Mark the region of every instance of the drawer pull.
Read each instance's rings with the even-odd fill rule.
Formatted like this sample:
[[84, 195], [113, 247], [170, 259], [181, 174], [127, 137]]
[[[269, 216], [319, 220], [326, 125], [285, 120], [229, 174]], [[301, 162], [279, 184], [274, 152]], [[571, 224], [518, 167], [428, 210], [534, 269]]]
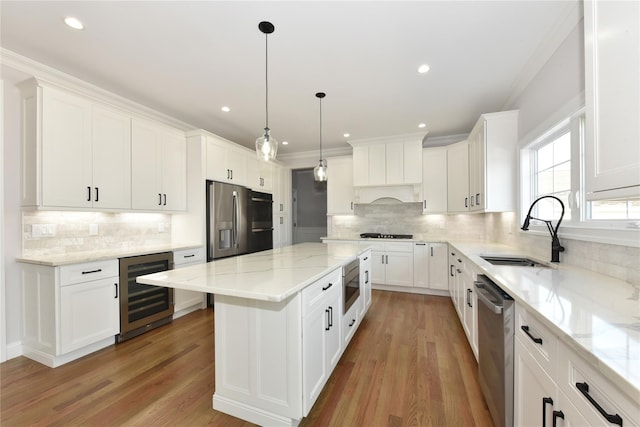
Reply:
[[529, 330], [529, 326], [525, 325], [522, 325], [521, 328], [534, 343], [542, 345], [543, 341], [542, 339], [543, 338], [535, 337], [531, 334]]
[[329, 331], [330, 329], [329, 311], [328, 309], [325, 309], [326, 319], [327, 322], [325, 327], [325, 331]]
[[191, 254], [187, 255], [184, 255], [183, 258], [190, 258], [195, 256], [195, 254]]
[[347, 326], [351, 327], [355, 324], [356, 320], [357, 319], [352, 319], [351, 323]]
[[333, 283], [330, 282], [326, 287], [322, 287], [322, 291], [326, 291], [327, 290], [334, 285], [333, 284]]
[[623, 423], [623, 419], [617, 414], [613, 415], [606, 412], [594, 398], [590, 396], [589, 391], [589, 385], [585, 382], [577, 382], [576, 387], [587, 399], [609, 423], [616, 424], [622, 427]]
[[555, 427], [557, 426], [557, 418], [562, 418], [564, 421], [564, 414], [561, 410], [559, 411], [553, 411], [553, 421], [552, 426]]
[[546, 416], [546, 405], [549, 404], [553, 405], [553, 401], [551, 397], [543, 397], [542, 400], [542, 427], [546, 427], [546, 421], [547, 417]]
[[86, 275], [84, 274], [89, 274], [101, 272], [103, 270], [101, 269], [95, 269], [97, 270], [84, 271], [83, 270], [81, 274]]

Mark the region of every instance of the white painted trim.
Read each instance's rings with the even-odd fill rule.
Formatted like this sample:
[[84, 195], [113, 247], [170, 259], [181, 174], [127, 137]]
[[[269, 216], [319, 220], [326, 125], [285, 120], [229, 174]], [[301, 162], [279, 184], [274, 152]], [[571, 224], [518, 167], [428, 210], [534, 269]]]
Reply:
[[466, 134], [457, 134], [444, 136], [434, 137], [427, 137], [423, 144], [423, 148], [440, 147], [463, 141], [467, 139], [469, 134], [465, 133]]
[[298, 426], [300, 421], [280, 416], [245, 404], [225, 397], [218, 394], [214, 393], [212, 400], [212, 405], [214, 409], [233, 416], [262, 426], [279, 427], [294, 427]]
[[[5, 261], [4, 244], [5, 240], [4, 233], [4, 173], [0, 173], [0, 178], [0, 363], [7, 360], [6, 326], [5, 293]], [[4, 81], [0, 78], [0, 166], [1, 164], [4, 172]]]
[[[277, 160], [286, 166], [292, 169], [297, 169], [314, 168], [319, 162], [319, 150], [313, 150], [311, 151], [300, 152], [288, 154], [278, 155]], [[323, 157], [326, 159], [331, 157], [346, 156], [352, 155], [352, 147], [348, 145], [342, 148], [323, 149]]]
[[517, 79], [513, 83], [509, 91], [510, 95], [503, 105], [502, 109], [508, 109], [513, 103], [522, 93], [560, 46], [583, 18], [583, 1], [573, 0], [567, 2], [567, 5], [556, 22], [551, 30], [547, 32], [547, 36], [542, 41], [519, 74]]
[[392, 285], [378, 284], [372, 283], [372, 289], [377, 290], [399, 292], [416, 294], [429, 295], [439, 296], [450, 297], [450, 294], [448, 290], [443, 290], [426, 288], [414, 287], [398, 286]]
[[116, 108], [125, 110], [149, 119], [155, 120], [184, 131], [194, 129], [194, 126], [116, 94], [75, 77], [4, 48], [0, 48], [0, 61], [3, 65], [25, 73], [54, 85], [83, 96], [91, 98], [102, 103], [108, 104]]
[[115, 335], [102, 340], [68, 353], [59, 356], [55, 356], [37, 349], [32, 349], [27, 347], [23, 349], [24, 356], [28, 358], [43, 364], [49, 367], [54, 368], [70, 362], [115, 344]]
[[386, 143], [396, 143], [412, 141], [419, 140], [423, 143], [427, 139], [428, 131], [423, 132], [406, 134], [398, 135], [384, 136], [371, 138], [352, 140], [346, 141], [351, 145], [364, 145]]

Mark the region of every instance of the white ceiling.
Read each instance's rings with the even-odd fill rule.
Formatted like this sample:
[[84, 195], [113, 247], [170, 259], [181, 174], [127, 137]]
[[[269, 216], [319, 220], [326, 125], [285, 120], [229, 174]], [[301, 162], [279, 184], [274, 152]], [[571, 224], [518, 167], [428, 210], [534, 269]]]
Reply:
[[[269, 36], [269, 123], [274, 138], [291, 143], [279, 149], [279, 155], [318, 149], [319, 133], [318, 90], [328, 93], [323, 102], [323, 148], [345, 148], [345, 132], [358, 139], [424, 132], [416, 126], [426, 122], [430, 137], [468, 133], [481, 113], [500, 111], [525, 72], [529, 60], [565, 13], [567, 1], [400, 1], [314, 2], [228, 1], [112, 2], [2, 1], [0, 5], [1, 21], [1, 46], [223, 137], [251, 148], [263, 129], [265, 117], [265, 37], [256, 26], [264, 19], [275, 24], [275, 32]], [[86, 26], [82, 32], [69, 29], [62, 21], [68, 14], [80, 18]], [[421, 76], [416, 69], [427, 62], [432, 70]], [[232, 108], [228, 114], [221, 111], [223, 104]]]

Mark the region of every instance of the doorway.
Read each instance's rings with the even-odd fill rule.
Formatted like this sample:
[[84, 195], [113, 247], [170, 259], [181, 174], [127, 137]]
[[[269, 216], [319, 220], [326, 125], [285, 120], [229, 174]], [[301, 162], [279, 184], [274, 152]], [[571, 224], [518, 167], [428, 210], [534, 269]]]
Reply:
[[326, 236], [327, 230], [327, 182], [315, 182], [313, 174], [313, 168], [307, 169], [296, 169], [292, 171], [293, 211], [293, 244], [308, 242], [321, 242], [320, 238]]

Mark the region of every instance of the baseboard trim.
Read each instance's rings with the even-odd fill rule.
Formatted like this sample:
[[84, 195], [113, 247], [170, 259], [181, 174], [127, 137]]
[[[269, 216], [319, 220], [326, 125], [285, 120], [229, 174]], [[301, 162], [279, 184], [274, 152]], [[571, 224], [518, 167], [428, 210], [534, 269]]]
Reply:
[[257, 408], [245, 404], [225, 397], [214, 392], [212, 399], [212, 404], [214, 409], [227, 414], [262, 426], [279, 427], [297, 427], [301, 421], [285, 417]]

